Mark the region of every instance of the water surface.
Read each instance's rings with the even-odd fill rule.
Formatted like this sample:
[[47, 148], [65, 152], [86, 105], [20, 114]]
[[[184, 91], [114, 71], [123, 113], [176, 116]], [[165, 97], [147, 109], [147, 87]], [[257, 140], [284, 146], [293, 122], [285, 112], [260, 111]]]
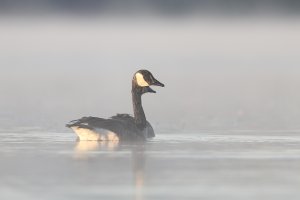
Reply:
[[299, 189], [300, 183], [299, 169], [300, 165], [300, 137], [297, 132], [251, 131], [238, 131], [179, 133], [158, 133], [155, 139], [145, 143], [113, 143], [91, 142], [77, 142], [73, 133], [27, 132], [1, 133], [0, 146], [0, 200], [28, 199], [32, 200], [49, 199], [212, 199], [299, 199], [300, 195]]

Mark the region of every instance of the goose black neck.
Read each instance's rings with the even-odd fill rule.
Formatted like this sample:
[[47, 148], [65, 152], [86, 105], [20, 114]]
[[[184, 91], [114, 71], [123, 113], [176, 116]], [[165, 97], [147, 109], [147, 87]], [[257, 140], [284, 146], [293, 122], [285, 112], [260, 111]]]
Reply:
[[134, 119], [136, 124], [139, 129], [144, 129], [146, 126], [146, 118], [142, 105], [142, 100], [141, 98], [142, 94], [139, 90], [139, 88], [133, 84], [132, 89], [132, 98], [134, 114]]

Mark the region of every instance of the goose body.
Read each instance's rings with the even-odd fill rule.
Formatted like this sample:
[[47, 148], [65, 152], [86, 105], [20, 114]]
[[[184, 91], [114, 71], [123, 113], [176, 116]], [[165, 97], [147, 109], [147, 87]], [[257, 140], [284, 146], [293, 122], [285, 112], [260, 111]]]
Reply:
[[72, 129], [77, 135], [79, 140], [108, 141], [131, 140], [146, 140], [144, 139], [155, 137], [154, 131], [150, 123], [146, 119], [144, 111], [142, 105], [142, 95], [146, 93], [156, 93], [148, 86], [153, 85], [164, 87], [165, 85], [156, 80], [150, 72], [146, 70], [140, 70], [135, 73], [132, 82], [132, 100], [133, 104], [134, 116], [130, 116], [129, 114], [118, 114], [108, 119], [106, 119], [95, 117], [84, 117], [80, 119], [71, 121], [66, 126]]

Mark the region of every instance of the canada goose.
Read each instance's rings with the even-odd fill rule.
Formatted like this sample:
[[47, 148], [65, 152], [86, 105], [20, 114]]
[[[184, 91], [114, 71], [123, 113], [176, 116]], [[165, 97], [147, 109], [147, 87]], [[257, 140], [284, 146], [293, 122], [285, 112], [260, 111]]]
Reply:
[[155, 137], [154, 131], [150, 123], [146, 119], [142, 104], [141, 96], [146, 93], [156, 93], [153, 89], [148, 86], [154, 85], [157, 86], [164, 87], [164, 84], [155, 79], [150, 71], [144, 70], [138, 70], [134, 75], [132, 82], [132, 98], [134, 114], [134, 118], [128, 114], [118, 114], [108, 119], [99, 118], [95, 117], [84, 117], [80, 119], [71, 121], [66, 126], [72, 129], [77, 135], [79, 140], [90, 140], [107, 141], [111, 141], [145, 139]]

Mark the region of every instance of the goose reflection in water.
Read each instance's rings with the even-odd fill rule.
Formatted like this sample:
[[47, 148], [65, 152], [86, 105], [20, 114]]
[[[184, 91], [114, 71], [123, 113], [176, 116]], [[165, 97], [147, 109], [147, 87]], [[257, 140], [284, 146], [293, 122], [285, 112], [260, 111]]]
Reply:
[[131, 158], [132, 162], [131, 164], [133, 173], [133, 177], [135, 190], [135, 200], [143, 200], [143, 191], [145, 179], [144, 178], [144, 171], [145, 167], [146, 159], [145, 155], [146, 141], [133, 141], [135, 142], [123, 141], [82, 141], [78, 140], [76, 144], [74, 154], [75, 159], [83, 160], [87, 160], [96, 155], [92, 152], [115, 152], [118, 156], [117, 152], [124, 152], [131, 151]]
[[75, 149], [75, 153], [76, 151], [75, 157], [82, 157], [80, 156], [81, 154], [83, 158], [87, 156], [89, 152], [104, 149], [102, 150], [107, 150], [112, 151], [117, 149], [119, 145], [119, 141], [77, 141], [77, 143]]

